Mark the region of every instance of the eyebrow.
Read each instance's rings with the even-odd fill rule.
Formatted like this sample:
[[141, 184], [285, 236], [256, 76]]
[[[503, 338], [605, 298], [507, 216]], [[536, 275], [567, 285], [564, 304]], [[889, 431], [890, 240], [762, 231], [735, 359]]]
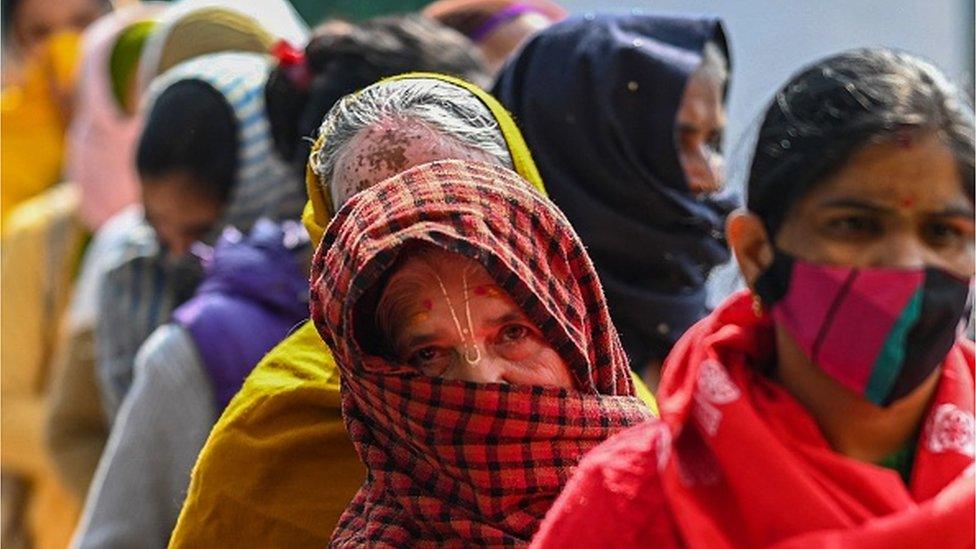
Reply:
[[[411, 335], [404, 339], [405, 344], [401, 347], [407, 349], [434, 343], [440, 338], [436, 333], [420, 333]], [[494, 318], [489, 319], [485, 322], [492, 326], [498, 326], [515, 321], [525, 321], [524, 316], [520, 313], [515, 311], [506, 313]]]
[[723, 125], [712, 128], [705, 128], [699, 125], [691, 123], [686, 123], [678, 122], [675, 127], [677, 131], [704, 131], [708, 130], [714, 132], [720, 133], [724, 133], [726, 127]]
[[523, 315], [518, 312], [511, 311], [500, 316], [486, 320], [489, 325], [496, 326], [504, 324], [515, 321], [520, 321], [524, 320]]
[[825, 200], [819, 204], [823, 207], [860, 209], [880, 213], [885, 213], [889, 214], [893, 212], [893, 209], [876, 203], [861, 199], [843, 198], [835, 198]]
[[930, 215], [937, 217], [965, 217], [971, 220], [974, 216], [974, 209], [970, 207], [953, 206], [940, 211], [930, 213]]
[[[860, 209], [870, 211], [881, 214], [892, 214], [895, 210], [889, 207], [880, 205], [876, 203], [862, 199], [842, 198], [824, 200], [820, 205], [824, 207]], [[939, 217], [972, 217], [975, 211], [971, 208], [956, 205], [958, 206], [950, 206], [940, 211], [928, 212], [927, 215]]]
[[415, 348], [419, 346], [425, 346], [434, 342], [438, 339], [437, 335], [433, 333], [422, 333], [420, 334], [412, 335], [405, 339], [404, 344], [399, 348], [406, 350]]

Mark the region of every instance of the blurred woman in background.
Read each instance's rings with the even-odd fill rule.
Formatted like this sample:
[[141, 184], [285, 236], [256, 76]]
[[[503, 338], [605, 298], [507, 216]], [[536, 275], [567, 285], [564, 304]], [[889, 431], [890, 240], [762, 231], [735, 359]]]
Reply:
[[712, 269], [730, 259], [721, 231], [732, 202], [715, 196], [724, 184], [722, 144], [725, 121], [725, 101], [730, 65], [726, 35], [719, 19], [706, 17], [587, 14], [561, 22], [533, 37], [500, 75], [493, 91], [518, 120], [556, 203], [565, 212], [583, 240], [598, 270], [614, 321], [634, 369], [655, 387], [663, 358], [683, 332], [706, 313], [706, 281]]
[[[188, 255], [176, 264], [164, 261], [151, 226], [140, 219], [144, 214], [140, 212], [135, 226], [124, 226], [122, 235], [105, 235], [106, 239], [117, 240], [108, 256], [123, 258], [99, 266], [97, 290], [106, 300], [98, 302], [95, 351], [103, 389], [103, 403], [111, 421], [129, 382], [137, 350], [153, 330], [168, 319], [174, 306], [190, 297], [199, 281], [200, 271], [198, 262]], [[270, 18], [267, 26], [257, 20], [246, 5], [237, 10], [226, 2], [185, 0], [168, 7], [143, 46], [137, 71], [134, 95], [142, 97], [149, 82], [162, 70], [206, 54], [224, 51], [247, 51], [264, 56], [282, 33], [302, 38], [305, 27], [284, 0], [264, 0], [256, 4], [281, 17]], [[164, 235], [167, 246], [177, 246], [171, 260], [192, 243], [192, 234]], [[260, 167], [243, 172], [250, 174], [266, 169], [278, 160], [269, 150]], [[184, 289], [177, 291], [171, 286], [176, 279], [185, 279]], [[287, 177], [277, 166], [271, 180]], [[300, 200], [300, 184], [288, 191]], [[210, 236], [214, 240], [222, 227], [216, 226]]]
[[[247, 232], [258, 218], [296, 219], [304, 201], [299, 185], [273, 153], [268, 123], [264, 113], [263, 89], [270, 67], [266, 56], [244, 53], [223, 53], [204, 56], [175, 67], [157, 80], [136, 156], [146, 218], [154, 230], [147, 242], [157, 253], [141, 255], [109, 272], [103, 296], [121, 305], [119, 309], [104, 308], [101, 323], [144, 321], [137, 314], [152, 316], [154, 306], [169, 311], [193, 294], [200, 277], [183, 277], [189, 272], [176, 266], [195, 264], [190, 248], [196, 241], [213, 242], [224, 226]], [[170, 498], [156, 499], [167, 484], [154, 484], [155, 475], [127, 475], [126, 471], [148, 466], [153, 470], [179, 469], [183, 464], [154, 453], [133, 459], [126, 458], [125, 448], [148, 449], [141, 436], [157, 442], [166, 441], [165, 432], [139, 433], [140, 437], [121, 436], [137, 423], [130, 418], [130, 399], [123, 399], [134, 376], [132, 371], [101, 371], [103, 393], [124, 403], [92, 485], [77, 542], [82, 547], [146, 542], [150, 538], [165, 546], [178, 508], [171, 509], [168, 517], [147, 505], [138, 505], [136, 514], [131, 505], [134, 494], [145, 494], [152, 501], [166, 501]], [[130, 281], [139, 279], [146, 260], [162, 262], [168, 276], [158, 293], [148, 293]], [[190, 429], [197, 416], [206, 424], [207, 412], [184, 405], [175, 409], [188, 417], [182, 421], [170, 416], [164, 426], [174, 430]], [[180, 396], [192, 391], [209, 391], [206, 381], [184, 384]], [[164, 354], [170, 361], [186, 354], [181, 347]], [[181, 300], [180, 292], [191, 293]], [[182, 488], [179, 474], [175, 482]]]
[[[183, 500], [192, 467], [212, 425], [260, 358], [307, 315], [308, 238], [302, 233], [296, 208], [282, 224], [260, 221], [248, 235], [230, 228], [212, 249], [197, 249], [204, 257], [205, 273], [194, 297], [177, 308], [169, 322], [153, 332], [137, 354], [131, 390], [125, 395], [101, 468], [89, 530], [83, 543], [96, 545], [107, 540], [135, 539], [149, 531], [162, 546], [168, 539]], [[266, 131], [276, 136], [273, 154], [290, 158], [294, 150], [304, 150], [298, 126], [309, 123], [303, 116], [331, 106], [331, 101], [358, 89], [357, 79], [370, 76], [365, 65], [355, 64], [351, 56], [379, 58], [380, 48], [396, 47], [398, 51], [384, 60], [391, 67], [410, 56], [413, 51], [399, 46], [415, 37], [423, 38], [420, 44], [433, 45], [422, 31], [446, 32], [463, 40], [451, 31], [418, 18], [387, 18], [358, 25], [324, 25], [309, 47], [324, 59], [343, 57], [342, 68], [328, 61], [313, 73], [282, 41], [275, 50], [279, 61], [260, 94], [267, 102], [256, 101], [242, 109], [252, 121], [266, 104]], [[204, 159], [224, 156], [201, 149], [199, 143], [188, 149]], [[180, 114], [168, 111], [157, 120], [169, 120], [178, 132]], [[227, 141], [227, 136], [200, 136], [207, 143]], [[180, 111], [195, 117], [207, 116], [186, 105]], [[168, 140], [161, 140], [139, 152], [162, 148]], [[137, 516], [124, 510], [135, 503], [140, 510]], [[289, 174], [295, 186], [301, 185], [301, 175]], [[253, 127], [247, 131], [253, 149], [255, 134]], [[464, 57], [444, 47], [444, 55]], [[218, 121], [210, 121], [207, 128], [219, 127]], [[147, 213], [153, 214], [153, 204], [146, 203]], [[304, 104], [308, 114], [294, 107]], [[230, 89], [230, 98], [241, 93]]]
[[489, 74], [494, 77], [524, 42], [534, 34], [565, 18], [568, 14], [565, 9], [550, 0], [439, 0], [424, 7], [423, 14], [456, 30], [471, 40], [485, 57]]

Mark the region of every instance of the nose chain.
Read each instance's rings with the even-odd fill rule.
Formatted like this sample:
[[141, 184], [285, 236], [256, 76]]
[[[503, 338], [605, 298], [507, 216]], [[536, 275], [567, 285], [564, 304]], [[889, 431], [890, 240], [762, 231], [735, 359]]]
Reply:
[[467, 328], [462, 328], [461, 324], [457, 315], [452, 301], [442, 280], [436, 272], [434, 274], [449, 308], [454, 323], [460, 337], [465, 344], [465, 350], [463, 355], [466, 363], [470, 365], [475, 365], [479, 363], [481, 359], [481, 355], [480, 350], [474, 338], [473, 324], [470, 309], [470, 301], [468, 297], [467, 273], [466, 270], [462, 272], [462, 282], [464, 295], [465, 313], [467, 324]]

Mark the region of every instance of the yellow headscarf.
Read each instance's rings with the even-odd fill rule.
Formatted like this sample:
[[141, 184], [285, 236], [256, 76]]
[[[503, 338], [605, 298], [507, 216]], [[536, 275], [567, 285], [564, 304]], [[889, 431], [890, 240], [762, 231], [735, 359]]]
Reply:
[[[345, 431], [339, 404], [339, 375], [331, 353], [311, 322], [305, 322], [261, 360], [219, 419], [198, 458], [183, 509], [170, 542], [170, 547], [249, 546], [327, 546], [338, 517], [362, 484], [365, 471]], [[543, 183], [522, 135], [508, 112], [491, 95], [474, 85], [453, 77], [430, 73], [408, 73], [387, 80], [431, 78], [456, 85], [469, 91], [487, 106], [500, 126], [517, 172], [545, 195]], [[314, 243], [320, 242], [333, 212], [332, 202], [309, 165], [305, 171], [309, 197], [302, 220]], [[639, 397], [656, 410], [652, 394], [635, 378]], [[325, 145], [321, 135], [312, 148], [313, 154]]]

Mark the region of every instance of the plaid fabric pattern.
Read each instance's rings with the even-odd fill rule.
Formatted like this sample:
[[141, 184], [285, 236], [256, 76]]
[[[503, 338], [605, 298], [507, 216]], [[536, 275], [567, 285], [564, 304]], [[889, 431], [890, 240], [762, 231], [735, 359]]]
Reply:
[[[331, 223], [312, 263], [312, 320], [333, 352], [342, 374], [343, 411], [350, 436], [368, 470], [367, 481], [343, 515], [332, 540], [335, 546], [470, 545], [520, 545], [528, 542], [583, 454], [614, 433], [651, 417], [649, 411], [635, 396], [626, 358], [613, 327], [595, 271], [576, 234], [560, 212], [516, 174], [503, 168], [473, 162], [439, 161], [413, 168], [352, 198]], [[442, 380], [421, 375], [413, 368], [363, 353], [355, 334], [356, 303], [392, 265], [404, 243], [414, 240], [424, 241], [478, 260], [533, 320], [570, 367], [579, 390]]]

